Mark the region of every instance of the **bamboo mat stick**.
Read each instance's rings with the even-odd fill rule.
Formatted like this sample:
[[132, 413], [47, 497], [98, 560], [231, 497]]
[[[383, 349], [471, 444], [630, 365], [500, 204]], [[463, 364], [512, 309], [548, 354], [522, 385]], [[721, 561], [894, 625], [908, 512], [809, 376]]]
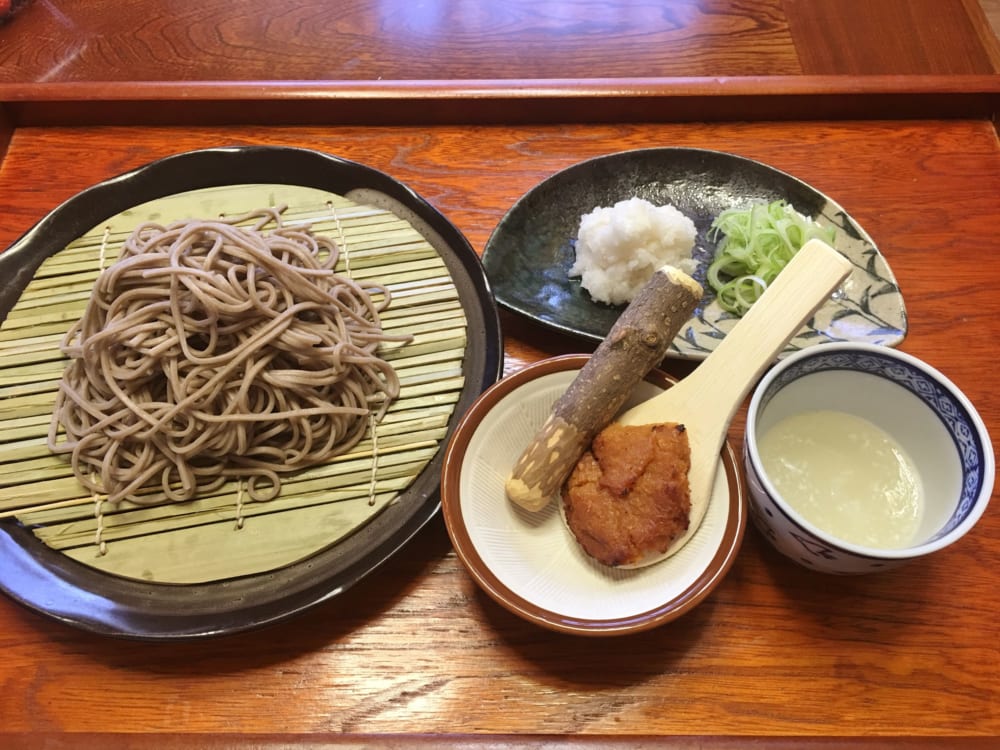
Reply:
[[[237, 515], [235, 503], [231, 497], [229, 502], [212, 511], [197, 515], [183, 515], [161, 516], [153, 523], [137, 523], [117, 524], [119, 516], [105, 516], [100, 527], [92, 514], [77, 521], [55, 526], [44, 526], [35, 531], [40, 540], [52, 549], [60, 550], [93, 544], [99, 532], [101, 540], [109, 543], [118, 540], [134, 538], [150, 538], [167, 534], [177, 535], [225, 519], [231, 526]], [[357, 492], [352, 495], [342, 494], [331, 502], [332, 492], [316, 493], [312, 502], [307, 502], [309, 496], [305, 494], [299, 496], [299, 503], [294, 506], [271, 508], [267, 504], [247, 502], [238, 513], [243, 518], [266, 517], [268, 524], [284, 515], [307, 509], [318, 509], [322, 513], [338, 512], [332, 507], [339, 503], [355, 503], [360, 516], [366, 520], [372, 514], [374, 505], [368, 492]], [[384, 496], [408, 486], [410, 479], [404, 476], [397, 483], [388, 478], [378, 485], [376, 496]]]
[[[189, 509], [183, 514], [165, 515], [156, 508], [129, 509], [103, 515], [99, 522], [92, 512], [79, 514], [77, 518], [39, 526], [35, 531], [36, 535], [51, 548], [61, 549], [87, 543], [93, 539], [100, 523], [103, 538], [107, 541], [138, 536], [144, 536], [193, 528], [212, 522], [220, 518], [233, 518], [235, 510], [236, 487], [232, 493], [211, 503], [207, 503], [196, 510]], [[243, 517], [264, 516], [277, 516], [292, 511], [319, 505], [327, 507], [337, 503], [358, 499], [370, 501], [372, 494], [370, 485], [360, 488], [349, 485], [342, 487], [328, 487], [315, 485], [298, 488], [294, 497], [277, 499], [264, 503], [248, 501], [242, 508]], [[408, 486], [412, 478], [411, 472], [417, 461], [379, 479], [374, 489], [376, 495], [397, 491]], [[45, 511], [27, 517], [32, 524], [39, 524]], [[93, 509], [94, 500], [78, 506], [83, 510]]]
[[16, 307], [9, 312], [7, 317], [3, 322], [3, 331], [16, 330], [27, 328], [33, 329], [37, 326], [46, 325], [62, 325], [64, 330], [68, 330], [72, 323], [80, 317], [84, 303], [77, 303], [55, 306], [48, 309], [35, 309], [27, 310]]
[[[337, 543], [354, 533], [364, 522], [392, 504], [397, 493], [387, 496], [379, 496], [375, 506], [369, 507], [365, 498], [333, 505], [333, 509], [320, 507], [250, 521], [237, 532], [232, 518], [222, 518], [215, 523], [184, 531], [185, 545], [174, 544], [175, 533], [115, 541], [108, 546], [108, 554], [101, 556], [93, 543], [63, 551], [68, 557], [115, 575], [144, 581], [177, 584], [194, 584], [247, 575], [283, 567]], [[186, 553], [191, 549], [207, 548], [215, 552], [210, 559]], [[350, 503], [357, 504], [358, 510], [352, 513], [348, 510]]]
[[29, 352], [57, 350], [63, 337], [62, 333], [39, 333], [37, 328], [33, 329], [36, 335], [19, 339], [0, 339], [0, 356], [9, 351], [16, 355]]

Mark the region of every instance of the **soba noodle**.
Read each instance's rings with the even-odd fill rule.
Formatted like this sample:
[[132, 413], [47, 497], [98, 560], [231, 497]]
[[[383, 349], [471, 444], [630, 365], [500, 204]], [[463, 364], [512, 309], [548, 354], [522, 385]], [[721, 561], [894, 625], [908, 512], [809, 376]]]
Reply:
[[279, 210], [268, 209], [227, 220], [187, 220], [163, 226], [147, 222], [129, 236], [117, 261], [100, 274], [83, 316], [66, 335], [61, 348], [70, 359], [62, 379], [49, 433], [50, 449], [69, 454], [75, 476], [92, 492], [106, 495], [109, 501], [184, 501], [219, 487], [229, 478], [245, 478], [248, 497], [265, 501], [279, 494], [281, 474], [321, 463], [354, 446], [363, 436], [371, 418], [380, 419], [400, 389], [394, 368], [378, 355], [381, 342], [406, 339], [384, 335], [379, 317], [391, 300], [387, 288], [358, 283], [334, 272], [339, 252], [336, 243], [305, 228], [284, 225]]

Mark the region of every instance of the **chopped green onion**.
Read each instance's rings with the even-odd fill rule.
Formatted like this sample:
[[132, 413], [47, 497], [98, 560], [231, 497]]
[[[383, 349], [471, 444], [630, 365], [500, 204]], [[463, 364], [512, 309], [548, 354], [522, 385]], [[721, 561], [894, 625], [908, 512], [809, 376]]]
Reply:
[[716, 257], [707, 270], [707, 281], [715, 291], [721, 308], [737, 315], [744, 315], [794, 255], [809, 239], [818, 238], [832, 244], [835, 232], [798, 213], [783, 199], [766, 204], [758, 204], [746, 209], [726, 209], [715, 219], [709, 232], [709, 238], [713, 240], [722, 235]]

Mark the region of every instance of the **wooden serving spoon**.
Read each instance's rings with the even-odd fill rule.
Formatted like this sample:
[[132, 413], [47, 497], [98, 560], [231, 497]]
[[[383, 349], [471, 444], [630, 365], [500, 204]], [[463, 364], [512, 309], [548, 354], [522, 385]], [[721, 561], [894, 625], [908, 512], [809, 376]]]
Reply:
[[848, 259], [821, 240], [813, 239], [806, 243], [709, 356], [690, 374], [662, 393], [625, 411], [615, 421], [626, 426], [671, 422], [685, 424], [690, 447], [691, 461], [689, 476], [691, 503], [690, 525], [685, 535], [674, 543], [667, 554], [677, 550], [698, 528], [706, 512], [713, 490], [722, 445], [734, 414], [762, 373], [851, 271], [852, 265]]

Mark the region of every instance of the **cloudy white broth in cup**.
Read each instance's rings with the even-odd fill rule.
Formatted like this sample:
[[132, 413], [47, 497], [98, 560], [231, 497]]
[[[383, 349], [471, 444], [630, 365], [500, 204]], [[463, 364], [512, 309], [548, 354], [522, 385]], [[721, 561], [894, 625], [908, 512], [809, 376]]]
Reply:
[[867, 419], [838, 410], [818, 409], [791, 415], [777, 422], [761, 436], [758, 447], [763, 465], [775, 487], [787, 503], [814, 525], [847, 542], [868, 547], [885, 549], [902, 548], [912, 543], [920, 527], [924, 504], [922, 480], [911, 458], [895, 439]]

